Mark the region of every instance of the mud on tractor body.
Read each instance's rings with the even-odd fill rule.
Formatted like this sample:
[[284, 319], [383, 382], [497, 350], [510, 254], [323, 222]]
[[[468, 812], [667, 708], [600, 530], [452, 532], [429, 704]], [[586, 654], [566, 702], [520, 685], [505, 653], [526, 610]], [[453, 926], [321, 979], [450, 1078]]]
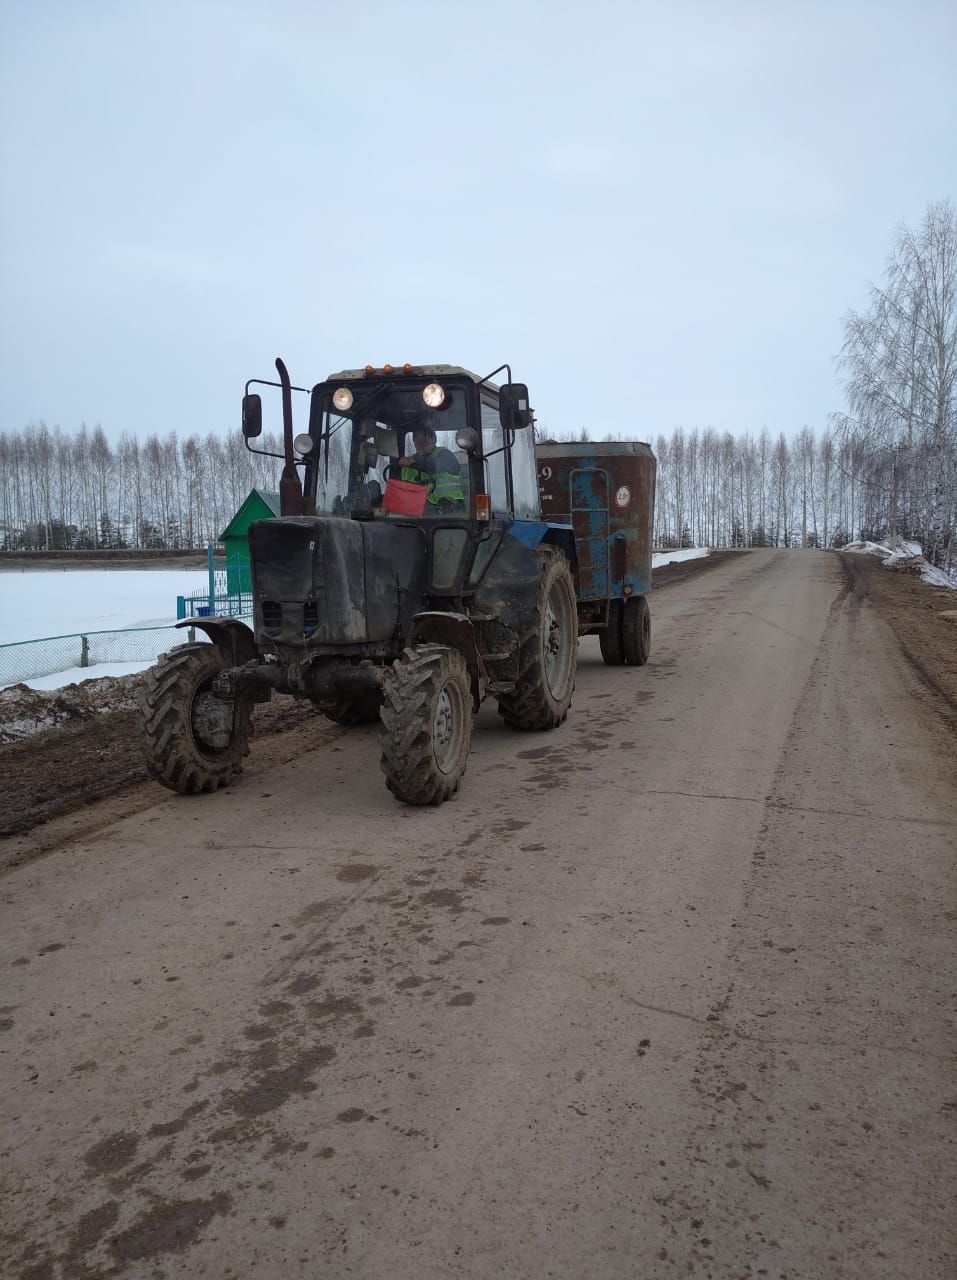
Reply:
[[[334, 721], [350, 725], [380, 720], [381, 765], [390, 791], [409, 805], [439, 804], [455, 793], [467, 765], [474, 713], [487, 696], [494, 697], [507, 724], [519, 730], [550, 730], [567, 716], [575, 684], [578, 626], [576, 541], [570, 522], [542, 520], [528, 388], [513, 381], [506, 365], [486, 379], [449, 365], [346, 370], [311, 388], [308, 433], [293, 436], [291, 383], [280, 360], [279, 383], [248, 383], [243, 403], [243, 432], [249, 449], [262, 431], [262, 399], [252, 385], [276, 387], [282, 398], [284, 447], [280, 518], [259, 521], [250, 528], [253, 628], [230, 618], [193, 618], [182, 624], [203, 630], [212, 642], [184, 645], [163, 656], [150, 673], [144, 704], [146, 758], [151, 774], [175, 792], [211, 791], [235, 778], [248, 751], [252, 706], [279, 691], [309, 700]], [[489, 379], [504, 371], [508, 380], [499, 386]]]

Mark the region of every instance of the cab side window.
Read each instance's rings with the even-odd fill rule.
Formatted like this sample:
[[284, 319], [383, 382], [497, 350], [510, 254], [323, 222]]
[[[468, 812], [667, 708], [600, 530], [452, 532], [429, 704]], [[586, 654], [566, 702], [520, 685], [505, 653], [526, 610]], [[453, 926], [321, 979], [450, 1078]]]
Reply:
[[516, 431], [511, 454], [515, 515], [516, 519], [529, 519], [538, 520], [540, 516], [540, 505], [534, 444], [534, 425]]
[[[534, 448], [534, 429], [529, 427], [516, 431], [510, 455], [513, 489], [515, 519], [540, 519], [537, 473]], [[494, 514], [508, 513], [506, 482], [506, 455], [504, 451], [486, 460], [486, 482]], [[494, 407], [483, 399], [481, 405], [483, 445], [486, 454], [502, 449], [503, 436], [497, 403]]]
[[498, 408], [486, 403], [483, 397], [481, 404], [483, 447], [485, 454], [495, 454], [485, 460], [486, 488], [491, 498], [491, 506], [493, 514], [508, 514], [508, 506], [505, 473], [505, 455], [502, 449], [503, 440]]

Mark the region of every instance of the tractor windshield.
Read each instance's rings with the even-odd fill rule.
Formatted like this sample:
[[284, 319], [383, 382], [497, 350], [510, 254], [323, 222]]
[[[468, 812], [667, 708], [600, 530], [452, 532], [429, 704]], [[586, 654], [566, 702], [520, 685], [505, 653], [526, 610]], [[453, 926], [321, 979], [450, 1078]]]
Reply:
[[[363, 509], [388, 515], [425, 515], [466, 514], [471, 509], [467, 458], [456, 446], [455, 433], [467, 424], [467, 397], [464, 388], [444, 387], [442, 407], [433, 409], [424, 402], [422, 385], [365, 382], [345, 388], [315, 388], [309, 433], [319, 442], [314, 473], [316, 512], [346, 516]], [[338, 410], [333, 398], [337, 395], [341, 404], [352, 398], [348, 406]], [[386, 493], [390, 478], [400, 483]]]

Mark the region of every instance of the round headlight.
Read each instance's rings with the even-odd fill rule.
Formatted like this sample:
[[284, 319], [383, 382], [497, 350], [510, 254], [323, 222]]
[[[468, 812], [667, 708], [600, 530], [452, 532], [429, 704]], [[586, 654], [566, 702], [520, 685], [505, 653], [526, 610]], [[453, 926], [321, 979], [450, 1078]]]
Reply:
[[476, 449], [478, 442], [478, 436], [474, 429], [466, 427], [459, 430], [456, 434], [455, 440], [457, 448], [466, 452], [471, 452]]
[[335, 408], [343, 413], [347, 411], [353, 406], [353, 395], [352, 390], [348, 387], [341, 387], [336, 389], [333, 395], [333, 403]]
[[305, 433], [296, 436], [293, 443], [295, 451], [304, 457], [313, 452], [315, 442], [310, 435]]
[[433, 383], [426, 386], [422, 393], [424, 402], [429, 408], [438, 409], [443, 406], [446, 397], [444, 389], [440, 384]]

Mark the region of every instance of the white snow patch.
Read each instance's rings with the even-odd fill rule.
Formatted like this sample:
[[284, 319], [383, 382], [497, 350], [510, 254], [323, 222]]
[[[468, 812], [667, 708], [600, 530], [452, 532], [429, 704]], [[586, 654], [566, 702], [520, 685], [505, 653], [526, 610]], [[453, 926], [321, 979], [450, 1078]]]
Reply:
[[896, 570], [912, 569], [920, 576], [921, 580], [931, 585], [948, 589], [957, 589], [957, 580], [944, 571], [929, 564], [924, 557], [920, 543], [904, 540], [896, 535], [881, 543], [858, 540], [841, 547], [842, 551], [873, 555], [879, 557], [885, 567]]
[[76, 667], [50, 675], [21, 682], [31, 689], [48, 691], [103, 678], [131, 675], [147, 670], [154, 665], [154, 660], [144, 662], [106, 663], [84, 668]]
[[660, 552], [652, 554], [652, 569], [673, 563], [678, 563], [688, 560], [706, 557], [710, 554], [710, 548], [694, 548]]

